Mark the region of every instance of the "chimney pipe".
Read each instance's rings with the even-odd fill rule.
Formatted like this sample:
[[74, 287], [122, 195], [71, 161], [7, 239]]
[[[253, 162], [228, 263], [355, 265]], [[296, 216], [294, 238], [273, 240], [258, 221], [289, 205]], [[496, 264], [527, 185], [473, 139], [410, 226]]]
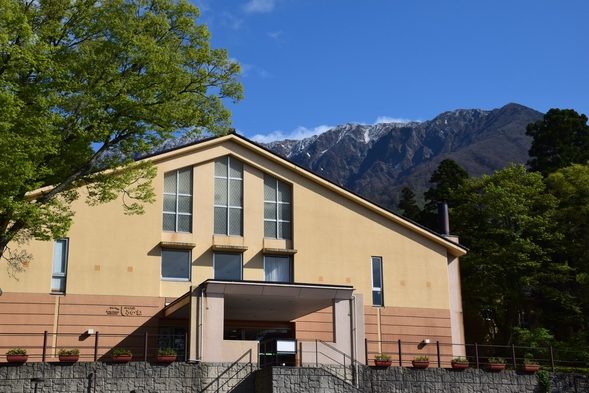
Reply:
[[438, 201], [438, 217], [439, 233], [442, 235], [450, 235], [449, 224], [448, 206], [446, 201]]

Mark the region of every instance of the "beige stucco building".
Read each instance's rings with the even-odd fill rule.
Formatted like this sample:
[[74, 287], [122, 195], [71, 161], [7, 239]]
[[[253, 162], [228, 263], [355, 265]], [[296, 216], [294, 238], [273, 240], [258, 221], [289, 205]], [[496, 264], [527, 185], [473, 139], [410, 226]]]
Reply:
[[72, 207], [76, 213], [68, 237], [50, 242], [35, 241], [23, 246], [34, 257], [15, 278], [0, 273], [0, 348], [29, 347], [32, 355], [41, 351], [36, 335], [45, 332], [47, 357], [51, 358], [60, 347], [79, 347], [88, 359], [96, 351], [106, 355], [115, 345], [143, 349], [145, 332], [155, 339], [146, 352], [161, 346], [187, 347], [186, 360], [213, 362], [257, 361], [259, 354], [273, 353], [276, 347], [259, 345], [269, 339], [295, 340], [294, 355], [282, 357], [281, 361], [300, 364], [317, 362], [318, 342], [326, 343], [323, 362], [336, 355], [364, 362], [379, 352], [398, 352], [398, 339], [408, 346], [404, 351], [432, 354], [436, 349], [422, 343], [425, 339], [442, 344], [442, 352], [451, 357], [464, 353], [458, 259], [466, 250], [450, 238], [433, 233], [350, 192], [266, 150], [244, 138], [233, 134], [205, 140], [148, 157], [159, 170], [153, 182], [157, 202], [147, 205], [144, 216], [125, 216], [119, 201], [90, 208], [81, 199]]

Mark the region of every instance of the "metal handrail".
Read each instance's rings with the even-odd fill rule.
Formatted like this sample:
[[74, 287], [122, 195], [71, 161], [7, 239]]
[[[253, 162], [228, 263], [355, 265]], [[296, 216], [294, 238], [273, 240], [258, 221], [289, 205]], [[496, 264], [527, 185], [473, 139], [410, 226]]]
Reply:
[[[157, 342], [160, 335], [156, 334], [141, 333], [123, 334], [102, 334], [97, 331], [90, 335], [86, 335], [86, 338], [93, 338], [83, 344], [81, 342], [77, 343], [75, 347], [80, 350], [80, 361], [98, 361], [103, 358], [115, 347], [106, 345], [100, 345], [101, 339], [110, 337], [121, 338], [121, 340], [130, 339], [135, 339], [137, 343], [141, 342], [141, 346], [135, 345], [130, 346], [123, 343], [120, 345], [125, 347], [133, 352], [134, 356], [132, 361], [147, 361], [151, 359], [155, 360], [159, 346], [150, 345], [149, 341], [154, 340]], [[20, 337], [27, 338], [27, 343], [35, 343], [35, 338], [39, 338], [39, 344], [20, 346], [25, 348], [31, 359], [37, 359], [44, 363], [57, 356], [56, 354], [60, 347], [48, 343], [51, 342], [50, 337], [80, 337], [79, 333], [51, 333], [45, 331], [42, 333], [0, 333], [0, 338], [4, 337], [15, 338]], [[183, 353], [183, 360], [187, 362], [188, 356], [188, 334], [170, 335], [166, 334], [161, 337], [182, 337], [184, 342]], [[0, 353], [4, 353], [15, 346], [4, 343], [0, 347]], [[16, 341], [11, 338], [10, 342]]]

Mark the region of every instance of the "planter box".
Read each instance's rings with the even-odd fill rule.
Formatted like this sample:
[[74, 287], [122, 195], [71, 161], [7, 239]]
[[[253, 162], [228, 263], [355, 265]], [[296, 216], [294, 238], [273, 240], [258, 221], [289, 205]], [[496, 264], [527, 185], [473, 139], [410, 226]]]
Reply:
[[538, 365], [525, 365], [525, 364], [521, 366], [521, 369], [526, 372], [536, 372], [539, 370], [540, 366]]
[[76, 362], [79, 360], [79, 356], [81, 355], [59, 355], [59, 358], [60, 362]]
[[158, 355], [157, 357], [157, 361], [163, 363], [170, 363], [175, 362], [176, 358], [177, 355]]
[[375, 366], [378, 367], [390, 367], [392, 363], [392, 360], [386, 360], [374, 359]]
[[111, 358], [113, 363], [126, 363], [131, 361], [132, 359], [132, 355], [112, 355]]
[[505, 369], [505, 364], [495, 363], [489, 363], [488, 366], [489, 370], [496, 371], [500, 371]]
[[429, 361], [417, 361], [413, 360], [412, 363], [412, 364], [414, 368], [418, 368], [423, 369], [428, 367], [429, 365]]
[[6, 355], [6, 358], [9, 363], [25, 363], [28, 359], [29, 355]]
[[454, 369], [458, 369], [462, 370], [463, 369], [467, 369], [469, 367], [469, 363], [465, 363], [455, 362], [456, 363], [451, 363], [452, 368]]

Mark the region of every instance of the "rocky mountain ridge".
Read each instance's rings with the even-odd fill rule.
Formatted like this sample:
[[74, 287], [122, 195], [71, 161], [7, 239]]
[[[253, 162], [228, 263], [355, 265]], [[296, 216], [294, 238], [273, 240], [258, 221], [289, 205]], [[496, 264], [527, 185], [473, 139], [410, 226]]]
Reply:
[[507, 166], [511, 163], [523, 163], [527, 161], [531, 138], [525, 135], [525, 126], [542, 118], [542, 113], [518, 104], [511, 103], [495, 110], [463, 109], [445, 112], [428, 121], [404, 123], [382, 123], [374, 125], [346, 124], [335, 127], [319, 135], [297, 141], [293, 140], [276, 141], [262, 145], [274, 152], [298, 164], [391, 210], [395, 210], [403, 187], [410, 186], [419, 197], [429, 186], [429, 177], [443, 159], [451, 158], [464, 168], [471, 176], [479, 177], [483, 174], [490, 174]]

